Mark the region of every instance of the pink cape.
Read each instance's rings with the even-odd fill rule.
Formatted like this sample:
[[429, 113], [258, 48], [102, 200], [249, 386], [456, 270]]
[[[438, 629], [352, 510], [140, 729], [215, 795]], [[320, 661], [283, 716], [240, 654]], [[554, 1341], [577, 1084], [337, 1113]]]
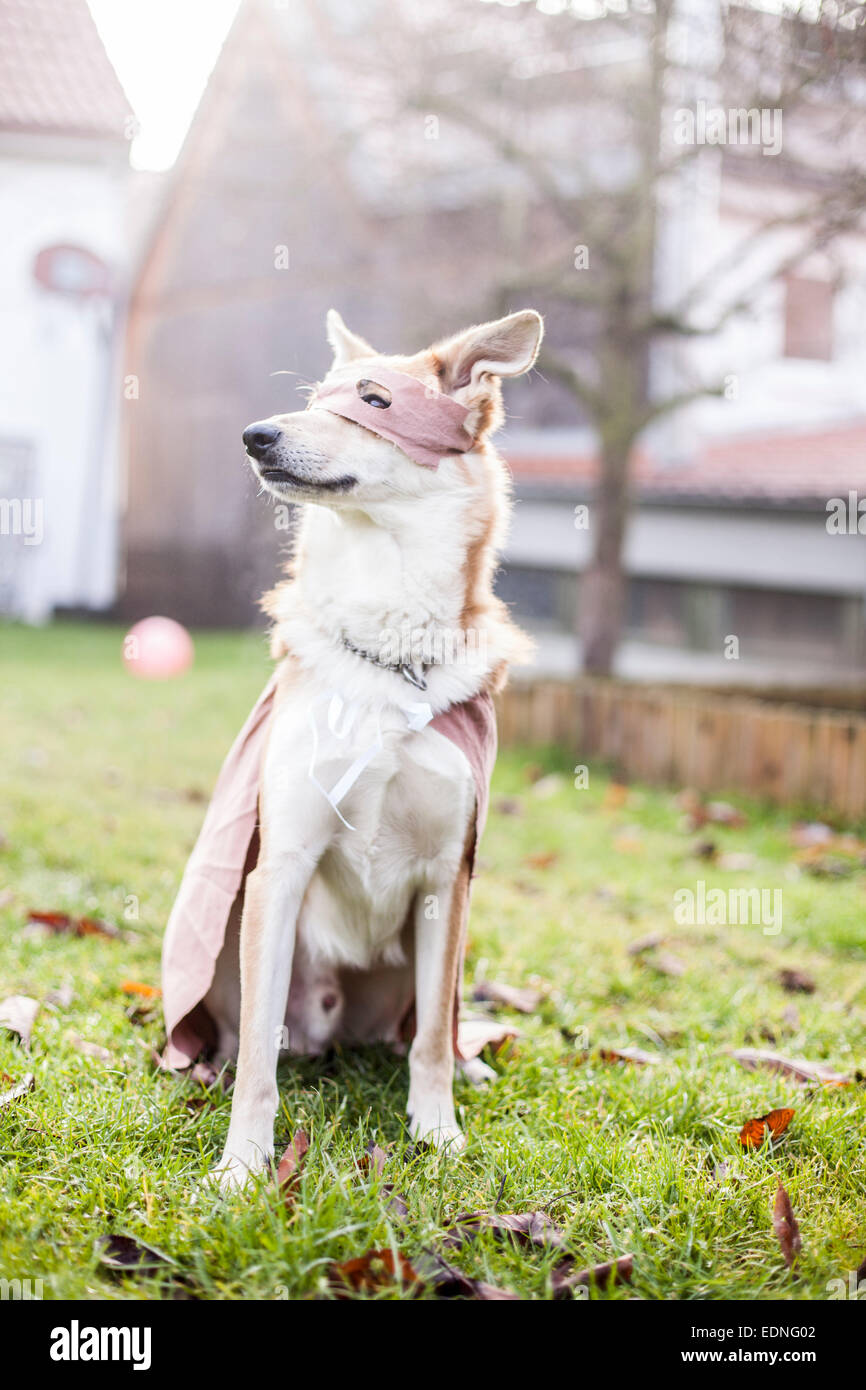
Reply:
[[[197, 1057], [214, 1033], [205, 1002], [223, 946], [232, 907], [256, 861], [259, 777], [276, 687], [276, 674], [265, 687], [224, 762], [197, 841], [189, 859], [165, 933], [162, 956], [162, 992], [167, 1035], [163, 1066], [183, 1070]], [[404, 967], [375, 967], [367, 972], [351, 971], [352, 1016], [365, 1021], [354, 1033], [365, 1041], [380, 1039], [398, 1042], [415, 998], [411, 961]], [[485, 825], [489, 796], [489, 782], [496, 754], [496, 727], [493, 703], [488, 693], [483, 693], [436, 716], [430, 724], [462, 750], [470, 765], [476, 789], [475, 845]]]

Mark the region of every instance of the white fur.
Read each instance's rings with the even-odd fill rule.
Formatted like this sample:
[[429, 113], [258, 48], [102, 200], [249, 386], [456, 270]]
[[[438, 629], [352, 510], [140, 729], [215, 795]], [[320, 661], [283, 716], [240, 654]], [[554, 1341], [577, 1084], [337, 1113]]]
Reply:
[[[417, 1026], [410, 1054], [410, 1130], [414, 1136], [442, 1146], [461, 1146], [452, 1097], [453, 1057], [450, 1020], [457, 935], [466, 894], [459, 884], [476, 799], [471, 769], [462, 751], [432, 728], [410, 730], [407, 708], [426, 701], [433, 716], [491, 686], [504, 665], [523, 654], [523, 639], [489, 592], [490, 559], [501, 542], [506, 491], [501, 463], [487, 446], [427, 470], [379, 436], [313, 405], [308, 410], [274, 419], [280, 433], [266, 464], [253, 466], [276, 499], [308, 503], [299, 539], [296, 578], [271, 595], [275, 652], [287, 658], [262, 774], [262, 852], [247, 885], [241, 937], [242, 986], [237, 1084], [219, 1180], [229, 1187], [265, 1165], [273, 1151], [277, 1042], [285, 1026], [291, 1050], [319, 1052], [347, 1019], [340, 971], [386, 968], [413, 953]], [[327, 321], [337, 380], [379, 361], [413, 373], [433, 390], [441, 379], [480, 421], [499, 392], [489, 373], [516, 374], [532, 365], [542, 330], [537, 314], [526, 312], [468, 332], [415, 359], [380, 359], [332, 313]], [[380, 654], [387, 633], [428, 637], [432, 651], [464, 631], [471, 610], [473, 643], [427, 668], [425, 692], [344, 648], [344, 636], [358, 648]], [[322, 792], [335, 786], [355, 758], [380, 740], [382, 745], [335, 811]], [[219, 977], [207, 1001], [229, 1046], [237, 1031], [226, 980]], [[333, 694], [357, 712], [350, 740], [330, 730], [325, 714]], [[480, 547], [486, 562], [468, 608], [468, 577]], [[319, 743], [312, 776], [313, 723]]]

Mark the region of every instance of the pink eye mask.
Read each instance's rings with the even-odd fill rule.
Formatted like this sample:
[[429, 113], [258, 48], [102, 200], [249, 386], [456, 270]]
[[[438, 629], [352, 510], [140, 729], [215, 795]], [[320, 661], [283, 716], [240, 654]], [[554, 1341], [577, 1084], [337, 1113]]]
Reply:
[[436, 468], [443, 456], [467, 452], [474, 444], [464, 425], [469, 410], [448, 397], [431, 391], [419, 380], [405, 373], [377, 366], [370, 377], [359, 367], [358, 377], [320, 387], [311, 404], [361, 425], [399, 447], [416, 462], [425, 467]]

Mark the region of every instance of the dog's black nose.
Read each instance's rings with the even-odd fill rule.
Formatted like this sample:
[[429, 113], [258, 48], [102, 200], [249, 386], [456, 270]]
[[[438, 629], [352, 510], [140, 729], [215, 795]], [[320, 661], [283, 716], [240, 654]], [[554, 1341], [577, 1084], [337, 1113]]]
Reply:
[[268, 422], [256, 422], [246, 428], [243, 433], [243, 441], [249, 453], [258, 459], [279, 439], [281, 432], [280, 427]]

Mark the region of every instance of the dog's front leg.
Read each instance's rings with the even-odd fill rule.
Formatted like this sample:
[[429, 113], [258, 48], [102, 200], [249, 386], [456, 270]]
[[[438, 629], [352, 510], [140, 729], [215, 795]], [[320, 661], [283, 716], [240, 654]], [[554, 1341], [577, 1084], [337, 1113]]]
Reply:
[[222, 1159], [215, 1170], [221, 1186], [226, 1189], [244, 1182], [249, 1174], [264, 1169], [273, 1153], [273, 1131], [278, 1102], [276, 1072], [281, 1034], [291, 979], [296, 925], [299, 910], [314, 866], [304, 854], [286, 854], [268, 858], [248, 876], [240, 936], [241, 1003], [238, 1060], [229, 1131]]
[[411, 1136], [440, 1148], [463, 1149], [465, 1141], [456, 1120], [453, 1097], [454, 1053], [453, 1042], [454, 1002], [468, 906], [470, 870], [469, 855], [465, 853], [457, 874], [443, 875], [443, 883], [431, 885], [433, 893], [419, 895], [415, 918], [416, 1034], [409, 1053], [410, 1081], [408, 1107]]

